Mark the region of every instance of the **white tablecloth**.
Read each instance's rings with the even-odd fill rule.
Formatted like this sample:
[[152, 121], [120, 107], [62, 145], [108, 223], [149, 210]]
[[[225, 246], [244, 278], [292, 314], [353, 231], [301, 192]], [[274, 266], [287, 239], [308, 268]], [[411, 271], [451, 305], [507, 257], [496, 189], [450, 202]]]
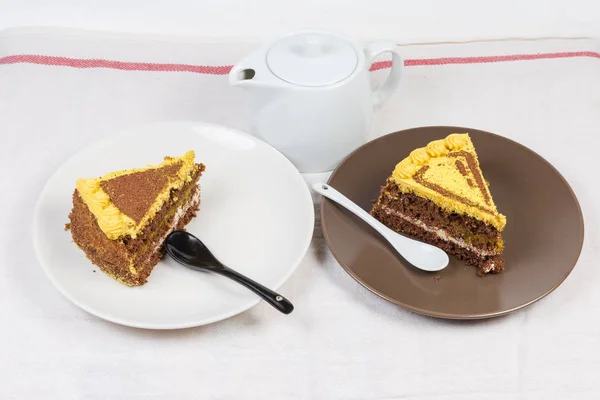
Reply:
[[249, 121], [242, 92], [229, 86], [223, 69], [205, 69], [197, 66], [229, 66], [252, 49], [253, 43], [212, 43], [47, 30], [22, 30], [0, 36], [0, 148], [2, 224], [0, 230], [0, 399], [436, 399], [600, 399], [600, 272], [599, 211], [600, 184], [597, 176], [600, 147], [600, 45], [592, 40], [556, 40], [408, 46], [401, 48], [407, 63], [401, 89], [377, 115], [372, 136], [421, 125], [460, 125], [492, 131], [526, 144], [553, 163], [571, 183], [582, 205], [586, 226], [586, 238], [580, 261], [568, 279], [549, 297], [511, 316], [478, 322], [451, 322], [419, 316], [386, 302], [364, 289], [340, 268], [325, 245], [318, 220], [312, 245], [300, 268], [280, 290], [297, 305], [293, 315], [282, 316], [263, 303], [240, 315], [208, 326], [178, 331], [149, 331], [116, 326], [85, 313], [62, 297], [46, 278], [34, 254], [31, 239], [32, 211], [42, 186], [57, 167], [79, 148], [119, 129], [156, 120], [206, 120], [246, 130]]

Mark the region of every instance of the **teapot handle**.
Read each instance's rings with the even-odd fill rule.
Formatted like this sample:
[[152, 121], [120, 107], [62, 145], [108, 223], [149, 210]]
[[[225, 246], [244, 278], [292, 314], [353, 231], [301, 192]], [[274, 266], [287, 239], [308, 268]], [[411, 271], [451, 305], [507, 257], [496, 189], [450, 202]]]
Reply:
[[382, 85], [377, 89], [373, 91], [373, 100], [374, 108], [377, 108], [390, 98], [399, 85], [404, 64], [403, 60], [398, 51], [396, 43], [389, 41], [379, 41], [368, 44], [365, 49], [366, 63], [367, 68], [370, 68], [375, 58], [384, 53], [388, 52], [392, 53], [392, 65], [390, 74]]

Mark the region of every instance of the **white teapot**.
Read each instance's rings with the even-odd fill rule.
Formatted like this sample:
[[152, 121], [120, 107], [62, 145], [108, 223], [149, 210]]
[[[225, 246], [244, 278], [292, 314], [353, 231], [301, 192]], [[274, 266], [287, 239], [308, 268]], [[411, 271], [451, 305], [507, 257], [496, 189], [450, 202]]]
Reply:
[[[246, 88], [250, 94], [252, 118], [251, 130], [254, 134], [280, 151], [302, 172], [307, 173], [330, 171], [336, 167], [343, 158], [367, 140], [374, 110], [388, 99], [398, 87], [403, 66], [403, 62], [394, 42], [374, 42], [367, 45], [364, 49], [346, 37], [335, 33], [319, 31], [302, 31], [283, 36], [268, 44], [234, 66], [229, 75], [230, 84]], [[372, 89], [368, 72], [374, 59], [381, 54], [389, 51], [393, 56], [391, 72], [386, 81], [376, 90]]]

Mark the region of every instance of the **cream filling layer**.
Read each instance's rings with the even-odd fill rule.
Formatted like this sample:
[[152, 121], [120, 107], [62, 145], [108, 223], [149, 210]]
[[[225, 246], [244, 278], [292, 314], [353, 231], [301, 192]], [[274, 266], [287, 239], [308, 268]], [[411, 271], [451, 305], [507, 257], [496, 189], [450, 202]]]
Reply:
[[385, 213], [389, 215], [395, 215], [420, 228], [430, 233], [434, 234], [441, 239], [455, 244], [472, 252], [480, 257], [492, 256], [499, 254], [496, 252], [483, 250], [476, 248], [461, 238], [449, 235], [448, 232], [442, 229], [428, 226], [422, 221], [404, 214], [385, 206], [381, 206]]
[[[157, 244], [154, 248], [149, 257], [159, 250], [170, 233], [172, 233], [179, 222], [184, 215], [192, 208], [198, 206], [200, 199], [200, 188], [198, 185], [191, 197], [189, 202], [183, 205], [178, 209], [174, 215], [173, 220], [170, 227], [167, 231], [160, 239]], [[129, 269], [132, 274], [137, 275], [137, 271], [134, 265], [130, 263]]]

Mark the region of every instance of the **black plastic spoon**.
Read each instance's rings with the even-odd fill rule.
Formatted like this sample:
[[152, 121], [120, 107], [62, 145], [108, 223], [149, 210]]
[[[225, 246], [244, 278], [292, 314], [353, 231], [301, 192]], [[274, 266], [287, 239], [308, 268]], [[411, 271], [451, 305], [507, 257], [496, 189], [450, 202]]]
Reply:
[[233, 280], [251, 290], [279, 311], [285, 314], [290, 314], [294, 308], [292, 303], [284, 297], [247, 277], [229, 268], [220, 262], [210, 251], [201, 240], [189, 233], [184, 231], [175, 231], [167, 236], [165, 243], [165, 247], [168, 254], [177, 262], [194, 270], [205, 270], [217, 273]]

